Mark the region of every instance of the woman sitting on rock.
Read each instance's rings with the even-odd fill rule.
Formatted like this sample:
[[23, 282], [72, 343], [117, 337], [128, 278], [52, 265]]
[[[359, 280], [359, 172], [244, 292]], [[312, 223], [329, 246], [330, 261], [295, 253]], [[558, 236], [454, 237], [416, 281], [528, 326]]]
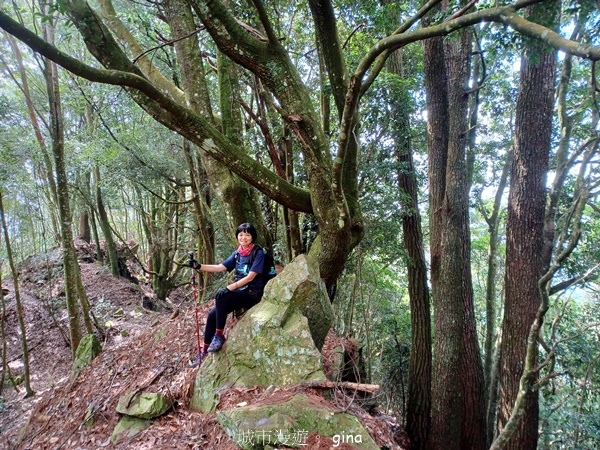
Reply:
[[232, 283], [221, 289], [215, 294], [215, 305], [208, 314], [205, 328], [203, 348], [199, 350], [199, 355], [190, 365], [195, 366], [199, 365], [207, 355], [208, 352], [216, 352], [221, 349], [226, 340], [223, 332], [225, 327], [227, 316], [230, 312], [243, 308], [248, 309], [260, 302], [266, 282], [263, 277], [264, 252], [258, 251], [252, 252], [257, 235], [255, 227], [249, 223], [243, 223], [236, 229], [236, 237], [240, 247], [220, 264], [201, 264], [191, 257], [188, 265], [196, 270], [208, 272], [218, 272], [235, 270], [235, 275]]

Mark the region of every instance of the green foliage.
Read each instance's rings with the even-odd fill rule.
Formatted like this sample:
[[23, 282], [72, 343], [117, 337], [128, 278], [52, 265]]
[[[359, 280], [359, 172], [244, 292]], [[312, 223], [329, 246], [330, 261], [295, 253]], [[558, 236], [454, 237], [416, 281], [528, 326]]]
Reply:
[[348, 261], [348, 266], [338, 284], [338, 292], [334, 305], [336, 329], [339, 334], [357, 339], [362, 344], [362, 354], [367, 365], [367, 382], [376, 381], [384, 387], [385, 398], [381, 400], [381, 404], [398, 414], [404, 413], [407, 384], [408, 362], [411, 341], [410, 310], [408, 304], [405, 269], [401, 263], [385, 263], [374, 252], [364, 251], [356, 254]]
[[540, 449], [594, 449], [600, 447], [600, 411], [597, 406], [600, 398], [600, 345], [598, 341], [600, 309], [600, 303], [598, 296], [578, 289], [573, 292], [573, 297], [569, 301], [558, 299], [554, 305], [554, 309], [557, 315], [566, 310], [566, 313], [554, 331], [550, 330], [551, 324], [546, 324], [546, 340], [557, 341], [555, 375], [541, 391], [540, 404], [540, 420], [541, 426]]

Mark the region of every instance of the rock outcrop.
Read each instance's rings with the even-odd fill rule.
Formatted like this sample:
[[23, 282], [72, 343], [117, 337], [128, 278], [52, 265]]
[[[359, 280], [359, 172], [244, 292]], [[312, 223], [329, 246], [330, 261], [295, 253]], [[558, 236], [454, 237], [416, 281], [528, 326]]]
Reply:
[[332, 411], [324, 406], [313, 404], [305, 394], [297, 394], [285, 402], [260, 406], [249, 406], [218, 412], [217, 416], [220, 423], [225, 429], [227, 433], [240, 448], [250, 450], [268, 448], [280, 445], [297, 448], [306, 448], [306, 439], [310, 433], [333, 438], [334, 446], [343, 443], [352, 444], [356, 449], [373, 450], [379, 450], [378, 446], [355, 416], [345, 413]]
[[205, 412], [214, 411], [218, 403], [220, 388], [231, 386], [290, 386], [306, 381], [325, 380], [320, 351], [332, 323], [333, 311], [327, 296], [324, 284], [320, 278], [317, 265], [304, 255], [300, 255], [286, 267], [284, 271], [268, 283], [262, 301], [248, 311], [231, 332], [225, 346], [220, 352], [211, 355], [204, 361], [197, 374], [194, 392], [190, 403], [192, 408]]

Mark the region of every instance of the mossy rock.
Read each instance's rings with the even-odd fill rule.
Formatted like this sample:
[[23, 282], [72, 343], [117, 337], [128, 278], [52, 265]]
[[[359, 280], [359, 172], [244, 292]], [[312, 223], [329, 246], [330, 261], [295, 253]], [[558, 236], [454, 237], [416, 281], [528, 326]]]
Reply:
[[102, 349], [101, 345], [97, 337], [93, 334], [88, 334], [82, 338], [77, 348], [75, 358], [72, 366], [71, 379], [74, 380], [79, 374], [82, 368], [91, 363], [92, 360], [101, 353]]
[[326, 286], [320, 277], [317, 259], [302, 254], [289, 263], [281, 274], [269, 282], [261, 303], [271, 303], [281, 309], [283, 314], [280, 318], [285, 319], [286, 315], [294, 310], [299, 312], [307, 318], [310, 332], [316, 347], [320, 352], [333, 322], [334, 312], [326, 290]]
[[276, 315], [279, 311], [270, 304], [261, 302], [248, 312], [232, 332], [223, 350], [208, 357], [203, 363], [197, 375], [193, 394], [190, 404], [191, 408], [204, 412], [213, 412], [218, 404], [220, 389], [231, 386], [290, 386], [306, 381], [320, 381], [326, 379], [322, 366], [321, 355], [314, 345], [308, 329], [307, 319], [297, 312], [291, 314], [283, 324], [273, 319], [272, 315]]
[[123, 416], [114, 429], [111, 438], [111, 442], [115, 444], [123, 439], [130, 438], [134, 436], [145, 429], [150, 425], [151, 421], [137, 418], [129, 416]]
[[306, 448], [306, 438], [309, 433], [315, 433], [322, 436], [329, 437], [340, 443], [349, 443], [359, 450], [379, 450], [378, 446], [356, 417], [346, 413], [340, 413], [312, 404], [304, 394], [297, 394], [286, 402], [258, 407], [252, 406], [238, 408], [231, 410], [220, 411], [217, 415], [218, 420], [228, 434], [240, 448], [247, 450], [260, 450], [273, 446], [283, 445], [296, 448]]
[[145, 392], [138, 393], [131, 392], [120, 396], [116, 410], [119, 413], [141, 419], [152, 419], [160, 416], [170, 409], [171, 405], [169, 401], [164, 395], [159, 393]]
[[[223, 349], [204, 361], [198, 372], [190, 406], [194, 409], [207, 413], [215, 410], [219, 400], [219, 390], [228, 386], [288, 386], [307, 381], [325, 381], [318, 341], [321, 347], [330, 328], [333, 314], [323, 283], [319, 277], [318, 266], [303, 254], [290, 263], [282, 273], [268, 283], [262, 301], [247, 312], [232, 330]], [[307, 317], [308, 309], [312, 318]]]

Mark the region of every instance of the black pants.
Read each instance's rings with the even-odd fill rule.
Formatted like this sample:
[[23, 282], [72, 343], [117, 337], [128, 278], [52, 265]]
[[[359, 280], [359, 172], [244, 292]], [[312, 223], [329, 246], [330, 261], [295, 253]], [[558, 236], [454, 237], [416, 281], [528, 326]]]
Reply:
[[215, 297], [215, 305], [210, 311], [207, 317], [204, 336], [204, 343], [209, 345], [217, 329], [222, 329], [225, 327], [227, 315], [236, 310], [243, 308], [248, 309], [258, 303], [261, 299], [263, 292], [262, 290], [248, 289], [240, 291], [238, 290], [230, 291], [225, 288], [218, 291]]

